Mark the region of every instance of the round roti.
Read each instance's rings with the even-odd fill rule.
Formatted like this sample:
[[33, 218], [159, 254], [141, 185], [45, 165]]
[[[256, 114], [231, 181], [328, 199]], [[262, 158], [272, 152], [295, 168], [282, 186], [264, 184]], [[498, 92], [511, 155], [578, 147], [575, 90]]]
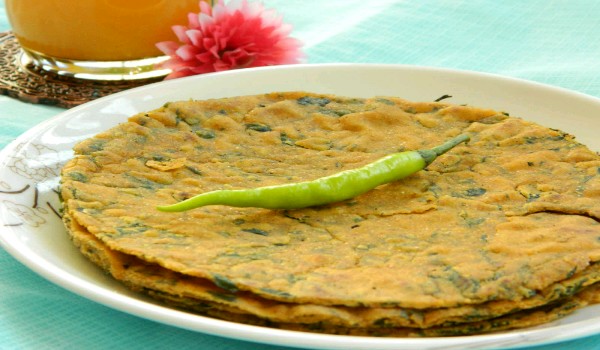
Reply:
[[[493, 318], [520, 309], [537, 308], [577, 294], [584, 285], [574, 281], [586, 280], [585, 285], [593, 285], [600, 255], [600, 157], [569, 135], [492, 110], [434, 102], [419, 103], [388, 97], [364, 99], [298, 92], [290, 92], [199, 101], [171, 102], [159, 109], [131, 117], [129, 121], [77, 145], [74, 158], [63, 168], [62, 179], [65, 221], [72, 234], [89, 235], [107, 251], [122, 255], [182, 279], [196, 279], [227, 296], [246, 296], [261, 303], [258, 311], [241, 310], [239, 302], [224, 307], [218, 300], [199, 299], [219, 306], [223, 314], [242, 313], [283, 323], [311, 324], [312, 316], [285, 319], [262, 311], [267, 303], [291, 307], [326, 307], [319, 322], [330, 327], [367, 329], [392, 311], [397, 313], [393, 326], [429, 328], [454, 322], [467, 323], [478, 312]], [[392, 152], [431, 148], [461, 133], [468, 133], [472, 140], [440, 157], [426, 169], [405, 179], [382, 186], [350, 200], [313, 208], [286, 210], [208, 206], [180, 213], [158, 212], [156, 206], [174, 203], [200, 193], [220, 189], [240, 189], [310, 180], [362, 166]], [[438, 319], [400, 321], [400, 310], [427, 312], [445, 310]], [[139, 279], [128, 284], [159, 293], [179, 293]], [[355, 321], [340, 321], [331, 314], [347, 307], [352, 315], [365, 308]], [[547, 293], [558, 285], [571, 290], [553, 298]], [[515, 307], [486, 312], [496, 302]]]

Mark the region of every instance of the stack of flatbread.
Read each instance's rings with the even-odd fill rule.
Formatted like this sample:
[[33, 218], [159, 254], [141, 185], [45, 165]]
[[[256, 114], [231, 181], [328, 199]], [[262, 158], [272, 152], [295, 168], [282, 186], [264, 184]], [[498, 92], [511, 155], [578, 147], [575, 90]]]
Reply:
[[[292, 330], [374, 336], [448, 336], [483, 333], [537, 325], [557, 319], [600, 299], [600, 156], [566, 134], [492, 110], [436, 102], [416, 103], [388, 96], [366, 99], [297, 92], [287, 92], [200, 101], [171, 102], [156, 110], [135, 115], [126, 122], [77, 145], [74, 158], [63, 168], [61, 193], [64, 201], [64, 222], [73, 241], [84, 255], [127, 286], [177, 307], [224, 320]], [[279, 210], [209, 206], [178, 213], [159, 212], [155, 207], [177, 202], [203, 192], [220, 189], [241, 189], [311, 180], [365, 165], [393, 152], [431, 148], [461, 133], [468, 133], [472, 139], [441, 156], [427, 168], [403, 180], [384, 185], [350, 200], [307, 209]]]

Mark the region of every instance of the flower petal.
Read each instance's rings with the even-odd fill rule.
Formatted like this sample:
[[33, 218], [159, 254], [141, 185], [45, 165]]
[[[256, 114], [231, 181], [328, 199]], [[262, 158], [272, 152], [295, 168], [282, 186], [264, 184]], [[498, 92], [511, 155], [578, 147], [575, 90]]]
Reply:
[[196, 47], [189, 45], [183, 45], [176, 50], [176, 54], [181, 60], [185, 61], [189, 61], [194, 59], [195, 55], [199, 54], [198, 53], [198, 49]]
[[172, 41], [163, 41], [165, 42], [160, 42], [156, 44], [156, 47], [166, 55], [170, 56], [175, 54], [176, 50], [181, 46], [177, 43]]
[[204, 1], [200, 1], [200, 11], [201, 13], [205, 13], [210, 16], [211, 14], [212, 16], [212, 8], [210, 4], [208, 2]]
[[172, 27], [172, 29], [178, 40], [183, 43], [189, 44], [189, 41], [186, 34], [185, 33], [188, 28], [184, 26], [180, 25], [176, 25]]
[[190, 44], [194, 46], [201, 46], [202, 44], [203, 35], [201, 31], [197, 29], [190, 29], [185, 32], [186, 37], [187, 37]]
[[197, 16], [198, 18], [198, 28], [204, 32], [209, 30], [209, 29], [215, 25], [215, 19], [207, 14], [203, 13], [201, 13]]

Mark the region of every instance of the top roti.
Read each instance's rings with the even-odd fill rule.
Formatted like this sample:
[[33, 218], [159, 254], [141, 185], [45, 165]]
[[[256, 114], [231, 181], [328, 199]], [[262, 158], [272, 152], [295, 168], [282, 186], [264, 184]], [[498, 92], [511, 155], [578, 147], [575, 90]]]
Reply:
[[[200, 101], [172, 102], [159, 109], [131, 117], [129, 121], [77, 145], [75, 158], [62, 169], [62, 194], [67, 215], [110, 248], [180, 273], [209, 279], [222, 288], [252, 292], [264, 298], [299, 303], [356, 306], [388, 306], [426, 309], [485, 303], [492, 300], [522, 300], [555, 283], [567, 279], [600, 259], [600, 157], [566, 134], [495, 111], [440, 103], [415, 103], [396, 98], [363, 99], [293, 92]], [[463, 132], [471, 134], [470, 144], [458, 146], [438, 159], [426, 169], [406, 179], [382, 186], [346, 202], [298, 210], [275, 210], [210, 206], [181, 213], [160, 213], [155, 206], [169, 204], [210, 190], [248, 188], [310, 180], [367, 164], [387, 154], [404, 150], [427, 149]]]

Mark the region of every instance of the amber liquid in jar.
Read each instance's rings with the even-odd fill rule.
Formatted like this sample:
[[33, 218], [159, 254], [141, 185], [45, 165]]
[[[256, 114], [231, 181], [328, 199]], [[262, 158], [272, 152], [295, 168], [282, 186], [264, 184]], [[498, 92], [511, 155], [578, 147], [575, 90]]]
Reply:
[[[199, 12], [199, 0], [9, 0], [5, 0], [8, 17], [14, 34], [26, 54], [38, 64], [49, 70], [64, 68], [74, 64], [72, 75], [86, 78], [81, 71], [91, 68], [100, 71], [103, 65], [108, 69], [107, 74], [117, 75], [124, 74], [120, 79], [139, 74], [147, 76], [152, 75], [153, 66], [165, 59], [155, 45], [158, 41], [177, 40], [171, 28], [175, 24], [186, 25], [188, 12]], [[136, 63], [142, 63], [143, 67], [136, 67]], [[125, 72], [117, 72], [120, 66]], [[68, 71], [62, 75], [70, 75]], [[50, 67], [55, 64], [60, 67]]]

